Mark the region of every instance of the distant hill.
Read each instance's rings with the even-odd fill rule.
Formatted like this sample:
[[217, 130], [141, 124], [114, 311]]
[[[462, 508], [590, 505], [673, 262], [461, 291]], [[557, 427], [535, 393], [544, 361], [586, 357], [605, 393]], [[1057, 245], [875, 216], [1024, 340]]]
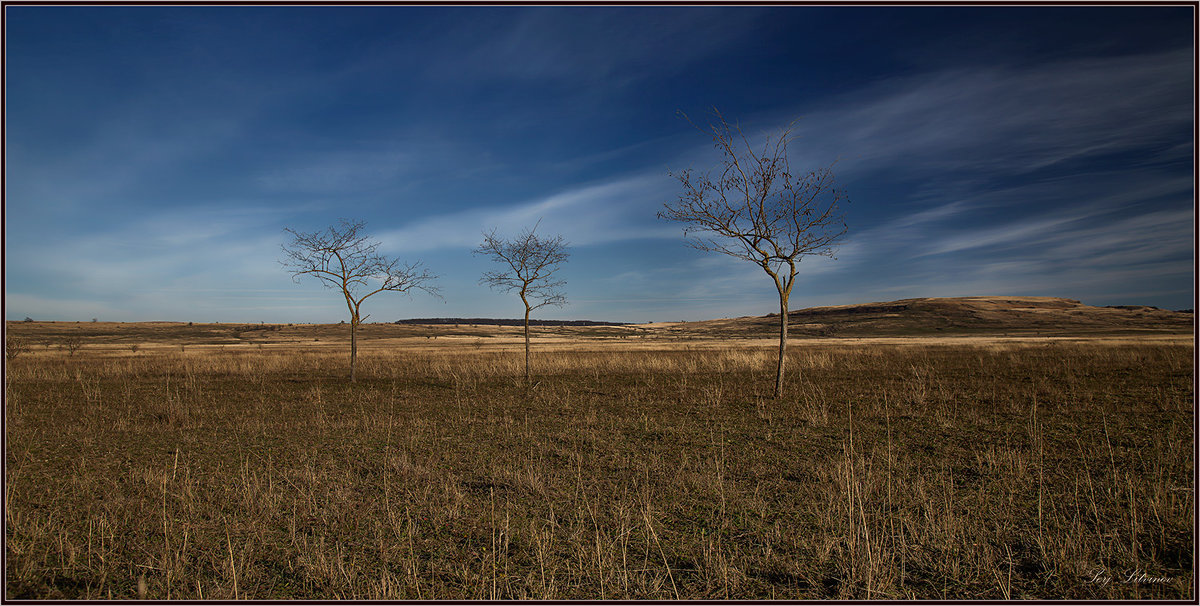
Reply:
[[[463, 318], [425, 318], [423, 319], [404, 319], [395, 321], [394, 324], [437, 325], [524, 326], [524, 319]], [[586, 320], [545, 320], [529, 319], [530, 326], [621, 326], [621, 323]]]
[[[1177, 311], [1165, 310], [1150, 306], [1128, 305], [1100, 307], [1086, 305], [1077, 300], [1051, 297], [980, 296], [949, 298], [918, 298], [848, 305], [816, 307], [791, 311], [789, 315], [789, 334], [797, 336], [883, 336], [977, 334], [982, 335], [1028, 335], [1192, 333], [1194, 316], [1191, 310]], [[765, 336], [778, 333], [779, 314], [684, 323], [662, 323], [663, 328], [730, 336]]]

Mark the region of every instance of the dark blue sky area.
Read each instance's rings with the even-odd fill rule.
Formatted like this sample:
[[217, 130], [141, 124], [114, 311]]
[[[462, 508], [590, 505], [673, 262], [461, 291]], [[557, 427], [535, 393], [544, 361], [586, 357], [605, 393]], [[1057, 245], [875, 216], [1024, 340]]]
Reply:
[[1193, 7], [287, 7], [134, 7], [6, 6], [5, 11], [5, 108], [6, 314], [8, 318], [233, 321], [335, 321], [344, 315], [337, 298], [314, 284], [295, 285], [277, 264], [284, 228], [319, 229], [343, 217], [363, 219], [391, 255], [425, 262], [440, 278], [447, 299], [372, 298], [374, 320], [427, 316], [516, 316], [521, 303], [476, 284], [489, 262], [470, 254], [486, 228], [510, 235], [540, 220], [540, 231], [563, 234], [575, 247], [565, 275], [570, 307], [546, 310], [545, 317], [636, 321], [692, 319], [767, 313], [776, 305], [771, 280], [754, 266], [688, 249], [679, 226], [657, 220], [656, 212], [680, 192], [667, 170], [715, 165], [711, 144], [676, 114], [680, 109], [702, 123], [715, 105], [757, 139], [798, 117], [792, 164], [813, 167], [831, 164], [852, 202], [846, 207], [850, 230], [836, 261], [808, 259], [791, 301], [794, 307], [915, 297], [1001, 294], [1067, 296], [1089, 303], [1193, 307]]

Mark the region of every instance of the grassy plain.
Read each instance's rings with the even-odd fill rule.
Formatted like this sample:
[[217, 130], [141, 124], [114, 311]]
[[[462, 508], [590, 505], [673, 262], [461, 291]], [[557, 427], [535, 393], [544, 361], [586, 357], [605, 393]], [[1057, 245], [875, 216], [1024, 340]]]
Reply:
[[[357, 384], [347, 384], [346, 326], [8, 323], [9, 334], [31, 346], [5, 366], [5, 598], [306, 599], [941, 598], [1195, 599], [1193, 346], [1190, 335], [1148, 337], [799, 339], [792, 343], [787, 397], [772, 401], [773, 342], [610, 327], [543, 329], [535, 343], [535, 388], [523, 388], [518, 328], [367, 325]], [[83, 345], [73, 353], [57, 346], [73, 337]]]

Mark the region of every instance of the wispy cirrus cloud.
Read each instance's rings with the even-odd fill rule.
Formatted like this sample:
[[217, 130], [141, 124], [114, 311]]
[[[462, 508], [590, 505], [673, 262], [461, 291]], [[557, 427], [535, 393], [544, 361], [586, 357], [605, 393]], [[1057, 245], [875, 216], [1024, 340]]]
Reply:
[[[228, 207], [186, 210], [165, 210], [101, 233], [53, 239], [22, 246], [21, 263], [6, 267], [6, 295], [12, 296], [10, 309], [28, 309], [24, 313], [40, 317], [102, 317], [109, 320], [162, 319], [190, 319], [201, 310], [220, 315], [241, 313], [243, 307], [269, 306], [270, 292], [294, 304], [295, 291], [281, 297], [290, 282], [279, 268], [279, 210], [268, 208]], [[40, 294], [46, 284], [57, 285], [55, 298]]]
[[423, 218], [400, 228], [379, 232], [379, 238], [386, 249], [392, 251], [428, 251], [453, 248], [470, 249], [478, 245], [484, 232], [496, 229], [501, 235], [512, 236], [521, 230], [538, 224], [538, 232], [545, 234], [561, 234], [572, 246], [587, 246], [635, 239], [677, 237], [679, 232], [677, 227], [657, 223], [655, 217], [662, 204], [673, 192], [674, 183], [663, 174], [648, 174], [617, 178], [610, 181], [589, 185], [506, 207], [489, 206]]
[[460, 23], [447, 33], [468, 50], [463, 54], [451, 55], [434, 63], [441, 74], [467, 75], [482, 81], [507, 78], [527, 81], [536, 80], [602, 83], [605, 87], [622, 86], [642, 78], [678, 68], [716, 53], [752, 33], [755, 23], [763, 18], [762, 13], [715, 8], [698, 8], [686, 11], [674, 11], [660, 7], [630, 7], [601, 11], [581, 6], [554, 11], [519, 9], [492, 9], [490, 19]]
[[256, 183], [268, 192], [315, 194], [343, 193], [374, 189], [391, 184], [404, 172], [405, 165], [415, 159], [415, 155], [398, 151], [378, 153], [355, 150], [322, 154], [301, 160], [285, 167], [269, 167], [256, 179]]
[[[1191, 71], [1192, 54], [1187, 48], [1171, 52], [1061, 61], [1022, 67], [998, 65], [930, 72], [889, 78], [871, 86], [823, 102], [817, 107], [789, 109], [800, 114], [795, 148], [805, 164], [827, 164], [840, 156], [842, 170], [858, 175], [865, 171], [917, 170], [943, 173], [940, 178], [957, 178], [945, 171], [972, 170], [990, 175], [1028, 173], [1080, 159], [1150, 149], [1136, 163], [1178, 160], [1190, 155], [1192, 83], [1177, 77]], [[786, 114], [762, 115], [759, 120], [777, 124], [786, 122]]]

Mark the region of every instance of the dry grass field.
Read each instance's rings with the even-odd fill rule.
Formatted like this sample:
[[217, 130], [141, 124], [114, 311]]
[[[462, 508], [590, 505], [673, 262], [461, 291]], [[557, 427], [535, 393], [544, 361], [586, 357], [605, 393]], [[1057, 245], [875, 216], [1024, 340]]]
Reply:
[[5, 497], [6, 599], [415, 599], [768, 598], [787, 599], [1195, 599], [1195, 429], [1192, 335], [831, 338], [793, 340], [786, 398], [769, 400], [775, 363], [769, 334], [737, 339], [651, 326], [538, 329], [534, 388], [523, 388], [518, 328], [364, 325], [358, 383], [347, 383], [347, 326], [45, 323], [8, 323], [8, 337], [29, 346], [5, 366]]

